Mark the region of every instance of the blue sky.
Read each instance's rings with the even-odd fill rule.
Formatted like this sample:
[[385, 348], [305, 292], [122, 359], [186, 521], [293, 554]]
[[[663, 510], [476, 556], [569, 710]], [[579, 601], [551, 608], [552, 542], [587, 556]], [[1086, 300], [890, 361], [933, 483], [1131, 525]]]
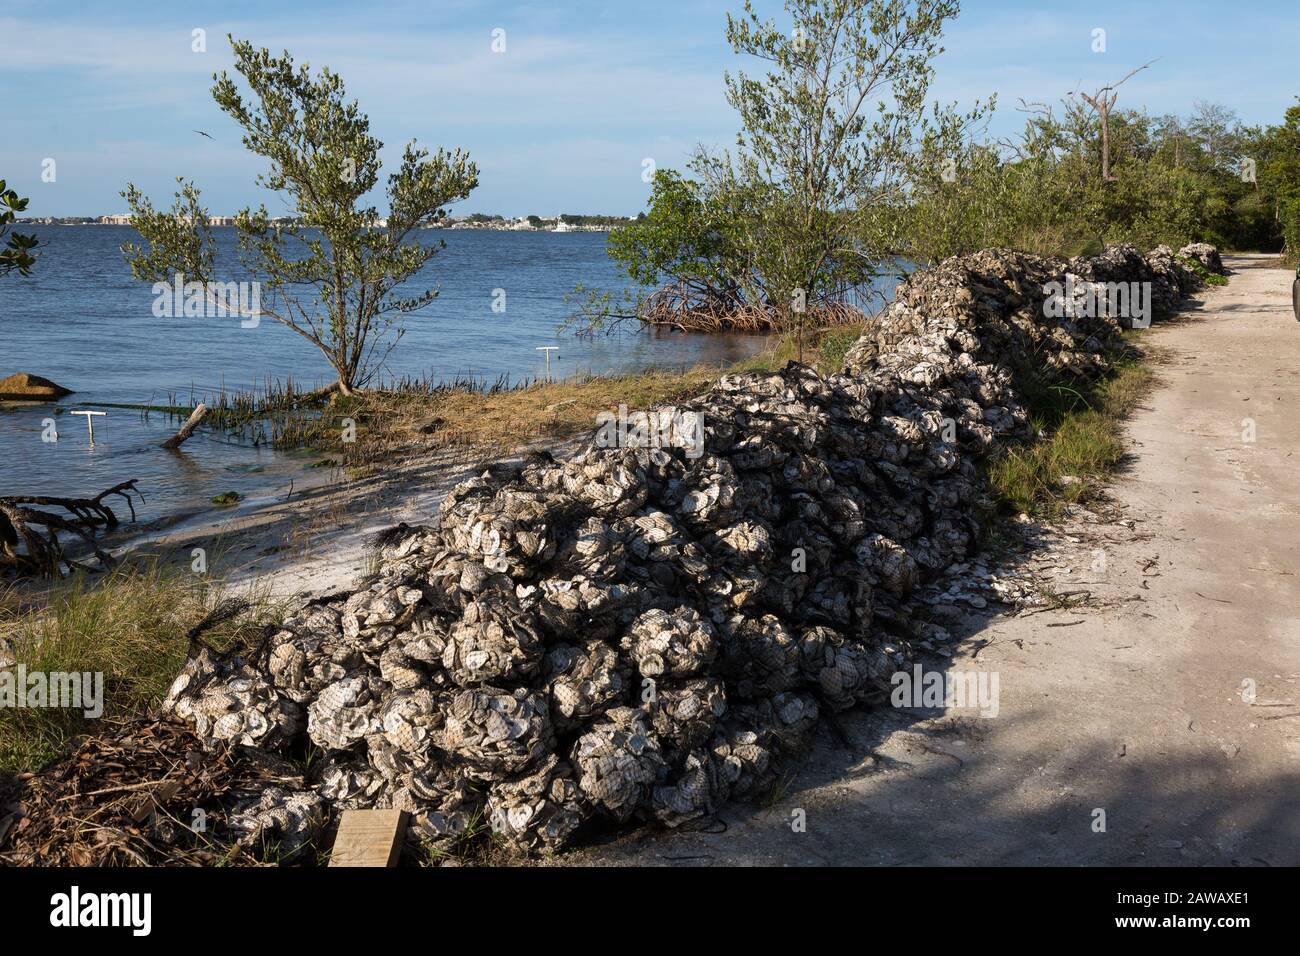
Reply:
[[[226, 32], [341, 73], [392, 158], [412, 136], [425, 144], [466, 147], [480, 166], [480, 188], [454, 212], [633, 214], [642, 208], [649, 188], [641, 179], [642, 159], [679, 167], [695, 143], [730, 144], [737, 126], [722, 94], [722, 72], [742, 66], [723, 40], [726, 10], [740, 8], [739, 0], [656, 0], [640, 3], [301, 1], [0, 2], [0, 97], [5, 113], [0, 141], [0, 175], [30, 198], [32, 215], [95, 215], [124, 210], [117, 193], [130, 180], [158, 199], [169, 197], [175, 175], [196, 179], [215, 214], [260, 201], [281, 208], [252, 185], [264, 163], [242, 150], [234, 125], [210, 100], [210, 74], [231, 66]], [[1001, 102], [993, 133], [1018, 130], [1017, 98], [1055, 101], [1068, 90], [1098, 86], [1157, 56], [1161, 60], [1123, 88], [1120, 106], [1146, 106], [1152, 113], [1187, 112], [1197, 99], [1222, 102], [1251, 123], [1277, 122], [1300, 91], [1300, 1], [1262, 0], [1230, 5], [1199, 0], [1095, 1], [965, 0], [937, 65], [936, 99], [967, 104], [996, 92]], [[207, 53], [191, 52], [191, 30], [207, 30]], [[1091, 51], [1093, 29], [1106, 29], [1106, 53]], [[41, 182], [41, 162], [56, 159], [56, 182]], [[505, 29], [506, 53], [491, 52], [492, 30]], [[780, 2], [759, 2], [759, 10], [781, 16]]]

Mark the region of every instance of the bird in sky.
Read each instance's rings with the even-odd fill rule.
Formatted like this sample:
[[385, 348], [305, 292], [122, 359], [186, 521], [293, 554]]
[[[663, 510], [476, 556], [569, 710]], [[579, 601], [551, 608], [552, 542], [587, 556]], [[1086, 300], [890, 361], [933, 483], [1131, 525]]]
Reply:
[[210, 139], [214, 139], [211, 135], [203, 131], [199, 130], [195, 130], [193, 131], [201, 135]]

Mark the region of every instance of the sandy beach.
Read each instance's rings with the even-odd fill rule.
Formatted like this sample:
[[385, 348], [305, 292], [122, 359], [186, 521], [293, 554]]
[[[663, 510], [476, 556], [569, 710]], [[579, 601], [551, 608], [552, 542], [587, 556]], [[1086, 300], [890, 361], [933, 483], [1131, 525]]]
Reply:
[[168, 566], [192, 570], [196, 549], [204, 549], [208, 574], [235, 592], [251, 591], [275, 599], [307, 598], [351, 587], [372, 569], [373, 542], [382, 532], [399, 525], [423, 526], [435, 521], [442, 498], [452, 487], [496, 462], [507, 462], [544, 449], [558, 455], [579, 446], [580, 440], [536, 442], [506, 451], [488, 446], [456, 446], [406, 454], [376, 473], [351, 479], [340, 469], [323, 469], [315, 479], [249, 497], [235, 506], [183, 513], [140, 525], [127, 525], [109, 540], [111, 554], [120, 559], [159, 560]]

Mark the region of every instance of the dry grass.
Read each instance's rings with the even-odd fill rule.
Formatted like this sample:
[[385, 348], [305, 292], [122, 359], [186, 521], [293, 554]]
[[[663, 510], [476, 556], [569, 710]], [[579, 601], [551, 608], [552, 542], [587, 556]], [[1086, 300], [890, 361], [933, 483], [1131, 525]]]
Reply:
[[422, 438], [437, 444], [479, 444], [491, 446], [510, 446], [548, 438], [563, 437], [593, 428], [597, 413], [618, 408], [619, 403], [635, 408], [690, 399], [708, 388], [719, 374], [715, 368], [697, 368], [681, 373], [652, 372], [637, 376], [589, 379], [581, 381], [535, 384], [523, 389], [489, 394], [461, 391], [430, 395], [379, 393], [368, 397], [367, 424], [384, 438], [419, 442]]
[[[430, 390], [420, 389], [366, 392], [334, 402], [312, 444], [329, 462], [343, 465], [351, 478], [365, 478], [398, 456], [438, 447], [472, 446], [485, 451], [513, 449], [538, 441], [561, 440], [593, 431], [600, 412], [617, 411], [620, 404], [632, 410], [686, 401], [705, 393], [724, 373], [774, 370], [796, 356], [791, 340], [783, 337], [747, 360], [724, 367], [701, 365], [682, 371], [653, 370], [634, 375], [594, 377], [487, 391], [464, 388]], [[340, 440], [342, 431], [333, 424], [347, 416], [356, 422], [356, 440], [348, 444]]]
[[[330, 420], [346, 415], [357, 420], [356, 443], [340, 443], [336, 429], [323, 433], [317, 447], [346, 465], [351, 477], [366, 477], [390, 455], [435, 446], [471, 446], [506, 449], [544, 440], [564, 439], [593, 431], [598, 415], [624, 405], [630, 410], [643, 410], [658, 405], [687, 401], [704, 393], [726, 372], [771, 371], [798, 357], [793, 336], [783, 336], [749, 359], [724, 367], [702, 365], [683, 371], [652, 370], [640, 374], [532, 384], [522, 388], [487, 391], [464, 389], [429, 391], [420, 389], [363, 393], [330, 411]], [[810, 333], [805, 359], [825, 375], [838, 369], [847, 350], [862, 333], [866, 323], [855, 323]]]

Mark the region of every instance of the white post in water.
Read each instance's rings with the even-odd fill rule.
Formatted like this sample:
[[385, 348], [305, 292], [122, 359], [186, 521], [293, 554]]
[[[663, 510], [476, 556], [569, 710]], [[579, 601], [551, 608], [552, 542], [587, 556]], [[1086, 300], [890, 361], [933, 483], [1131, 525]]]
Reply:
[[106, 416], [106, 412], [83, 410], [73, 410], [70, 414], [77, 414], [86, 416], [89, 433], [89, 441], [92, 446], [94, 443], [93, 416]]
[[558, 351], [559, 347], [555, 346], [550, 346], [548, 347], [537, 347], [537, 350], [544, 351], [546, 358], [546, 378], [549, 383], [551, 380], [551, 351]]

